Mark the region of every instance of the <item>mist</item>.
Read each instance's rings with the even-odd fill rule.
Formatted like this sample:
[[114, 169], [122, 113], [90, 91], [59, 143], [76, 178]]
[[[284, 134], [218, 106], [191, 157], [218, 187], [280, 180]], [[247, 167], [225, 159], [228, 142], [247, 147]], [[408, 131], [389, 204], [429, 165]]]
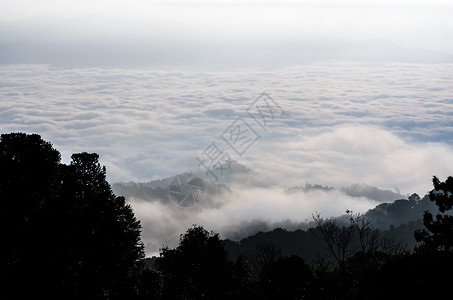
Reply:
[[168, 199], [167, 204], [160, 199], [145, 201], [141, 199], [127, 198], [133, 208], [136, 215], [140, 220], [143, 227], [142, 236], [148, 255], [156, 255], [163, 246], [175, 247], [179, 241], [179, 235], [192, 225], [200, 225], [220, 233], [221, 237], [236, 240], [261, 231], [271, 230], [278, 227], [290, 230], [305, 228], [312, 219], [312, 215], [317, 211], [328, 217], [335, 217], [345, 214], [346, 209], [354, 208], [354, 212], [363, 213], [376, 206], [380, 202], [364, 197], [351, 197], [338, 190], [327, 191], [319, 190], [311, 190], [307, 192], [289, 194], [278, 188], [252, 188], [235, 190], [233, 194], [229, 193], [215, 198], [215, 206], [205, 202], [212, 199], [202, 199], [200, 205], [188, 207], [182, 207], [173, 203]]

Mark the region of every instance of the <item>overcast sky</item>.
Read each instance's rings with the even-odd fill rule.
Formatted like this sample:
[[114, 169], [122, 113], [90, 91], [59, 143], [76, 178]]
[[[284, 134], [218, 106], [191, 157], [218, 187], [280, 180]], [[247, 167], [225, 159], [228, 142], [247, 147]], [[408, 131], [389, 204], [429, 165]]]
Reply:
[[391, 0], [377, 1], [260, 1], [256, 0], [236, 1], [203, 0], [199, 1], [169, 1], [113, 0], [109, 1], [89, 0], [76, 1], [62, 0], [35, 1], [30, 0], [0, 0], [0, 63], [42, 63], [84, 65], [111, 65], [232, 66], [278, 66], [332, 59], [361, 60], [384, 60], [418, 62], [438, 62], [453, 61], [453, 40], [451, 30], [453, 26], [453, 2], [439, 0], [429, 1]]

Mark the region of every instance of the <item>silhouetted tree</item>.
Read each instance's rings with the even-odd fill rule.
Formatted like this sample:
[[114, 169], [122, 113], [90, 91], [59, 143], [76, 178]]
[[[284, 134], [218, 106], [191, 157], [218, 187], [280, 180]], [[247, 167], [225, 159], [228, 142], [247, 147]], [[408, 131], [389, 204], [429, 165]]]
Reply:
[[140, 238], [140, 223], [135, 217], [130, 206], [125, 204], [125, 199], [114, 195], [106, 179], [105, 168], [100, 166], [97, 154], [82, 153], [73, 155], [71, 163], [66, 165], [60, 163], [60, 154], [50, 143], [43, 141], [39, 135], [29, 135], [21, 133], [1, 134], [0, 147], [0, 217], [2, 238], [0, 279], [6, 288], [1, 292], [8, 292], [16, 298], [32, 295], [39, 296], [70, 298], [112, 299], [139, 295], [136, 287], [129, 281], [130, 275], [139, 270], [138, 264], [143, 256], [143, 248]]
[[134, 290], [123, 297], [125, 299], [155, 300], [161, 299], [162, 293], [162, 274], [158, 271], [151, 267], [143, 260], [138, 264], [138, 268], [135, 268], [134, 272], [128, 277], [128, 281], [124, 284]]
[[384, 236], [380, 230], [373, 228], [373, 220], [364, 214], [362, 213], [354, 213], [350, 210], [346, 210], [347, 218], [350, 222], [350, 224], [353, 228], [355, 232], [355, 243], [359, 245], [355, 250], [365, 253], [378, 251], [388, 253], [399, 253], [405, 250], [405, 247], [394, 237], [388, 237]]
[[157, 262], [158, 270], [163, 274], [163, 299], [231, 299], [229, 288], [230, 284], [230, 264], [227, 259], [227, 254], [217, 233], [209, 232], [200, 226], [194, 226], [181, 236], [179, 245], [176, 249], [171, 249], [167, 247], [161, 248], [161, 256]]
[[302, 299], [307, 294], [307, 290], [311, 279], [311, 271], [308, 265], [304, 261], [303, 259], [298, 256], [288, 256], [272, 262], [261, 272], [260, 277], [261, 294], [259, 299], [278, 299], [295, 300]]
[[432, 180], [434, 188], [429, 194], [430, 200], [435, 202], [439, 209], [439, 213], [434, 217], [431, 212], [425, 211], [423, 218], [423, 222], [426, 228], [426, 229], [416, 231], [414, 235], [417, 242], [421, 242], [421, 244], [418, 248], [419, 251], [453, 251], [453, 216], [445, 213], [453, 208], [453, 177], [449, 176], [445, 182], [441, 182], [435, 175]]
[[249, 261], [250, 261], [252, 271], [255, 276], [260, 277], [262, 273], [266, 272], [270, 265], [276, 261], [282, 258], [281, 252], [280, 248], [276, 247], [273, 243], [268, 243], [266, 244], [261, 244], [256, 246], [254, 255], [250, 257]]
[[230, 291], [229, 296], [230, 299], [241, 299], [245, 300], [258, 299], [259, 294], [258, 292], [258, 288], [256, 277], [252, 273], [249, 261], [245, 257], [240, 255], [233, 264], [230, 272], [231, 276], [229, 287], [228, 287]]
[[315, 237], [324, 241], [328, 254], [333, 257], [336, 263], [341, 266], [345, 263], [347, 259], [359, 252], [367, 253], [372, 252], [398, 253], [404, 251], [405, 247], [399, 242], [395, 238], [382, 236], [382, 232], [372, 227], [372, 220], [362, 213], [354, 214], [352, 211], [346, 210], [346, 217], [349, 221], [349, 225], [339, 225], [339, 218], [334, 218], [326, 219], [322, 218], [320, 214], [313, 215], [314, 222], [311, 226], [310, 230]]
[[338, 225], [338, 219], [334, 218], [326, 219], [322, 218], [318, 212], [313, 218], [314, 224], [312, 224], [311, 232], [315, 237], [324, 241], [328, 252], [340, 266], [343, 262], [356, 251], [356, 246], [354, 242], [355, 227], [351, 226], [342, 226]]
[[54, 149], [50, 143], [43, 141], [39, 135], [27, 135], [23, 133], [12, 133], [10, 134], [2, 134], [0, 138], [0, 225], [2, 244], [0, 248], [0, 280], [4, 287], [0, 292], [6, 296], [6, 291], [10, 291], [15, 295], [25, 292], [24, 287], [40, 279], [39, 273], [36, 269], [37, 264], [42, 258], [37, 255], [37, 251], [43, 244], [42, 236], [46, 233], [42, 232], [42, 225], [45, 220], [45, 211], [49, 203], [58, 191], [58, 181], [60, 166], [60, 153]]
[[58, 224], [64, 225], [58, 235], [63, 237], [61, 242], [62, 252], [72, 250], [71, 256], [64, 259], [72, 262], [71, 267], [80, 274], [84, 274], [76, 284], [78, 292], [91, 295], [100, 295], [119, 296], [128, 289], [123, 283], [139, 259], [143, 258], [143, 246], [140, 240], [140, 223], [135, 217], [130, 206], [125, 204], [125, 199], [114, 195], [106, 179], [106, 168], [99, 165], [97, 154], [81, 153], [73, 155], [70, 165], [64, 168], [64, 175], [62, 179], [61, 198], [56, 204], [57, 208], [55, 217]]

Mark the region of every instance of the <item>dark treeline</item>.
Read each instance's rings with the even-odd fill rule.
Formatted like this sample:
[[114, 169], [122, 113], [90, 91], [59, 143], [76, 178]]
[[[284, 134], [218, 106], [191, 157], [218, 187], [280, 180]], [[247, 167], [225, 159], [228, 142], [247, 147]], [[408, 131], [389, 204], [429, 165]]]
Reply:
[[[0, 215], [2, 243], [0, 249], [0, 299], [22, 299], [44, 297], [48, 299], [292, 299], [371, 299], [419, 298], [426, 294], [433, 298], [450, 296], [448, 271], [453, 268], [453, 218], [450, 213], [453, 205], [453, 177], [448, 177], [444, 183], [434, 176], [433, 181], [434, 188], [427, 197], [439, 209], [434, 213], [430, 211], [423, 212], [423, 227], [395, 226], [386, 231], [412, 230], [417, 244], [408, 248], [392, 235], [373, 227], [369, 216], [348, 211], [344, 219], [325, 219], [319, 214], [314, 214], [310, 229], [292, 234], [283, 230], [274, 231], [273, 243], [258, 239], [246, 253], [238, 251], [232, 256], [233, 247], [220, 239], [219, 234], [194, 225], [181, 235], [179, 246], [173, 249], [166, 247], [161, 249], [160, 258], [144, 259], [144, 248], [140, 238], [141, 226], [123, 197], [116, 197], [106, 179], [106, 169], [99, 164], [97, 154], [84, 153], [74, 154], [69, 165], [61, 163], [60, 153], [38, 135], [14, 133], [0, 135]], [[302, 248], [305, 243], [323, 250], [312, 256], [296, 255], [283, 244]]]
[[[228, 252], [228, 256], [230, 260], [234, 260], [241, 256], [249, 256], [253, 255], [257, 247], [264, 245], [273, 245], [278, 246], [283, 256], [298, 255], [307, 262], [312, 262], [318, 259], [320, 255], [324, 257], [327, 262], [333, 262], [334, 258], [330, 256], [326, 248], [325, 242], [315, 235], [313, 229], [305, 230], [299, 229], [291, 231], [280, 228], [277, 228], [270, 231], [262, 232], [249, 236], [238, 241], [234, 241], [227, 239], [223, 241], [225, 248]], [[420, 219], [416, 221], [409, 221], [408, 223], [397, 226], [391, 226], [386, 230], [375, 229], [374, 234], [386, 241], [391, 241], [399, 246], [400, 249], [409, 250], [413, 249], [416, 244], [414, 233], [416, 230], [424, 228], [423, 221]], [[334, 218], [339, 226], [343, 225], [343, 217]], [[358, 240], [355, 236], [351, 244], [357, 247]], [[367, 218], [371, 221], [365, 213], [362, 217]], [[371, 225], [374, 227], [374, 220]]]
[[[386, 240], [392, 240], [399, 243], [400, 247], [408, 250], [413, 249], [416, 245], [416, 241], [414, 235], [415, 231], [424, 228], [422, 219], [425, 211], [435, 214], [438, 210], [437, 206], [430, 199], [429, 195], [424, 196], [421, 200], [417, 194], [413, 194], [406, 200], [402, 199], [389, 203], [383, 203], [368, 211], [362, 215], [357, 215], [371, 223], [367, 224], [374, 229], [375, 234], [380, 236]], [[316, 237], [311, 230], [305, 230], [301, 229], [289, 230], [284, 229], [277, 226], [272, 229], [265, 222], [251, 225], [245, 224], [244, 227], [250, 226], [256, 228], [263, 227], [256, 234], [250, 235], [237, 241], [233, 241], [229, 239], [224, 240], [225, 247], [231, 260], [236, 259], [239, 255], [248, 256], [253, 255], [257, 246], [271, 244], [278, 245], [283, 256], [295, 255], [299, 256], [308, 262], [316, 260], [319, 254], [323, 255], [327, 261], [333, 260], [326, 251], [324, 242]], [[351, 225], [351, 213], [335, 218], [335, 222], [340, 226], [346, 226]], [[293, 225], [305, 228], [310, 228], [310, 223], [306, 222]]]
[[49, 298], [120, 298], [134, 293], [134, 287], [144, 253], [140, 235], [141, 226], [123, 197], [115, 197], [106, 179], [106, 171], [98, 162], [98, 154], [81, 153], [72, 155], [72, 161], [68, 166], [60, 162], [60, 153], [38, 135], [29, 135], [18, 133], [1, 135], [0, 146], [0, 225], [2, 244], [0, 248], [0, 281], [2, 285], [0, 298], [20, 299], [35, 298], [42, 296]]

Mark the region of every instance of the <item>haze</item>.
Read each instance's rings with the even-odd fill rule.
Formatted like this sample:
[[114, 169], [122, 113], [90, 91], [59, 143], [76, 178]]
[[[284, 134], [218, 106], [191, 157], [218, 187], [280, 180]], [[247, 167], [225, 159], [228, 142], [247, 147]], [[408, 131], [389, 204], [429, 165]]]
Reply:
[[340, 3], [333, 1], [135, 1], [0, 1], [0, 38], [3, 46], [0, 52], [0, 63], [45, 63], [76, 66], [170, 66], [200, 68], [209, 68], [252, 66], [269, 67], [288, 66], [329, 59], [422, 62], [452, 62], [453, 40], [451, 36], [453, 4], [447, 1], [344, 1]]

